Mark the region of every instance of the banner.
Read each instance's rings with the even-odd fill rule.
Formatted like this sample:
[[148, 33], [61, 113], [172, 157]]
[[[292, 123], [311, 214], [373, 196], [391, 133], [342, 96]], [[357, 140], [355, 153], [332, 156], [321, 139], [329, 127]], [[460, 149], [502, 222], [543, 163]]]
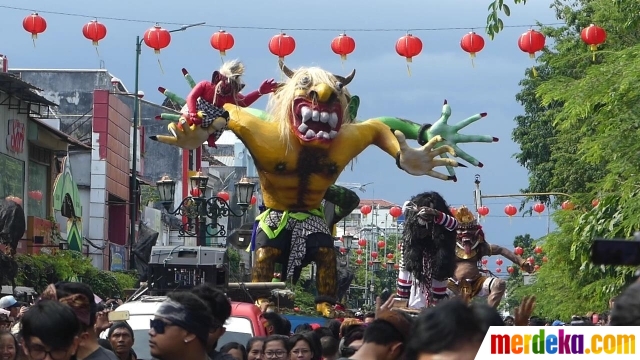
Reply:
[[561, 358], [579, 359], [637, 359], [636, 338], [640, 336], [640, 327], [627, 326], [621, 327], [600, 326], [568, 327], [511, 327], [507, 326], [499, 327], [492, 326], [486, 336], [475, 359], [507, 359], [511, 360], [526, 359], [552, 359], [557, 357], [553, 355], [566, 355]]
[[114, 244], [110, 244], [110, 271], [125, 271], [126, 248], [125, 246]]

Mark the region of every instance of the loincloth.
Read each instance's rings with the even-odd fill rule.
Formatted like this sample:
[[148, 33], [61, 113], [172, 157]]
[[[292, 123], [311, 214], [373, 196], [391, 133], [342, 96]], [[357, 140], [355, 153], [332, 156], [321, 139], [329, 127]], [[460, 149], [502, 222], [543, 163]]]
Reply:
[[[198, 98], [196, 103], [197, 111], [202, 112], [202, 122], [200, 126], [203, 128], [207, 128], [218, 118], [222, 117], [226, 111], [223, 107], [218, 107], [201, 98]], [[220, 129], [215, 132], [216, 138], [220, 136], [226, 127]]]
[[473, 298], [477, 296], [483, 297], [488, 295], [490, 291], [490, 286], [493, 279], [492, 277], [481, 276], [474, 280], [470, 280], [464, 279], [456, 281], [455, 279], [449, 279], [448, 285], [448, 289], [456, 295], [463, 297], [464, 300], [468, 302]]
[[315, 210], [308, 212], [298, 212], [280, 211], [268, 209], [257, 217], [258, 222], [259, 233], [256, 237], [256, 249], [264, 246], [273, 247], [289, 252], [286, 273], [288, 278], [293, 276], [295, 269], [302, 267], [307, 254], [307, 249], [311, 247], [333, 247], [333, 238], [321, 210]]

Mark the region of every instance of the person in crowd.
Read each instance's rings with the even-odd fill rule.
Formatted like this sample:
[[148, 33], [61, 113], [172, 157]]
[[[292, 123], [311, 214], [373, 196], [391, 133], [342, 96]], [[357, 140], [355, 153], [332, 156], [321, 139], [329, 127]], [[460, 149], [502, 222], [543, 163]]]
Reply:
[[375, 313], [373, 312], [369, 312], [364, 315], [363, 322], [366, 324], [373, 322], [375, 319]]
[[313, 332], [317, 340], [317, 344], [319, 348], [320, 345], [320, 339], [327, 336], [332, 337], [334, 336], [333, 331], [327, 327], [319, 327], [315, 329], [314, 328]]
[[340, 347], [340, 355], [344, 358], [349, 358], [355, 354], [359, 350], [363, 343], [363, 340], [365, 328], [363, 325], [352, 325], [345, 333], [341, 340]]
[[615, 299], [613, 308], [610, 314], [609, 321], [609, 326], [640, 326], [640, 283], [634, 283], [626, 289]]
[[337, 360], [340, 356], [339, 347], [339, 343], [336, 337], [330, 336], [325, 336], [320, 339], [322, 351], [321, 349], [322, 360]]
[[262, 350], [265, 338], [263, 337], [252, 337], [248, 342], [246, 348], [248, 353], [247, 360], [262, 360], [262, 354], [263, 356]]
[[136, 357], [132, 349], [135, 341], [134, 332], [127, 322], [122, 321], [120, 322], [116, 322], [108, 329], [107, 337], [113, 351], [120, 360], [136, 360]]
[[472, 303], [470, 306], [475, 318], [478, 319], [484, 333], [487, 333], [491, 326], [506, 326], [502, 318], [498, 312], [492, 307], [487, 304], [477, 303]]
[[285, 318], [274, 312], [267, 312], [263, 314], [264, 319], [267, 320], [266, 328], [267, 332], [267, 335], [277, 335], [290, 336], [291, 324], [287, 322]]
[[11, 328], [12, 321], [11, 320], [8, 313], [1, 313], [0, 316], [0, 330], [10, 330]]
[[5, 330], [0, 330], [0, 360], [17, 360], [19, 347], [16, 338], [8, 330], [4, 329]]
[[340, 328], [342, 324], [343, 323], [339, 320], [335, 319], [330, 319], [325, 325], [325, 327], [329, 328], [332, 332], [334, 338], [339, 339], [340, 337]]
[[513, 326], [515, 325], [515, 321], [514, 317], [509, 315], [510, 316], [506, 316], [503, 321], [505, 326]]
[[149, 340], [150, 355], [159, 360], [206, 360], [208, 357], [207, 353], [210, 330], [214, 319], [208, 306], [201, 298], [190, 292], [177, 292], [169, 295], [167, 299], [157, 308], [154, 318], [150, 321]]
[[551, 326], [565, 326], [566, 324], [560, 320], [556, 320], [552, 322]]
[[404, 343], [409, 340], [409, 332], [411, 328], [411, 323], [407, 317], [403, 312], [390, 310], [380, 310], [373, 321], [368, 324], [364, 333], [362, 346], [348, 359], [361, 360], [393, 360], [400, 359], [404, 351]]
[[76, 356], [76, 360], [118, 360], [118, 358], [113, 352], [101, 347], [98, 341], [99, 335], [103, 330], [106, 330], [105, 323], [108, 325], [106, 313], [101, 313], [101, 322], [97, 324], [97, 319], [98, 313], [94, 295], [89, 286], [83, 283], [73, 282], [61, 282], [54, 285], [49, 285], [41, 295], [41, 299], [55, 300], [68, 305], [75, 313], [78, 318], [81, 328], [80, 341]]
[[0, 309], [7, 311], [10, 318], [15, 318], [19, 315], [20, 306], [14, 296], [8, 295], [1, 298], [0, 299]]
[[248, 360], [248, 355], [246, 349], [243, 345], [236, 342], [229, 342], [221, 347], [220, 350], [221, 353], [230, 355], [234, 360]]
[[275, 359], [279, 360], [286, 359], [288, 354], [287, 345], [288, 337], [281, 335], [270, 335], [264, 340], [263, 347], [263, 356], [264, 360], [271, 359]]
[[340, 327], [339, 335], [338, 339], [342, 339], [347, 332], [351, 329], [356, 328], [363, 325], [363, 323], [360, 319], [354, 318], [346, 318], [342, 323]]
[[528, 322], [528, 326], [545, 326], [546, 323], [544, 319], [541, 318], [536, 316], [531, 316], [533, 317], [530, 317]]
[[299, 334], [301, 333], [313, 331], [313, 330], [312, 326], [308, 323], [304, 323], [299, 325], [294, 329], [294, 334]]
[[211, 310], [211, 314], [214, 320], [209, 331], [208, 344], [208, 355], [211, 360], [233, 360], [232, 356], [216, 350], [218, 346], [219, 339], [223, 336], [226, 331], [224, 325], [231, 315], [232, 310], [230, 301], [224, 293], [208, 283], [204, 283], [193, 288], [192, 292], [206, 303]]
[[79, 337], [82, 329], [78, 318], [73, 310], [68, 306], [62, 303], [56, 301], [44, 300], [37, 303], [30, 308], [21, 319], [20, 337], [22, 340], [22, 347], [25, 354], [29, 360], [72, 360], [78, 349], [80, 340]]
[[311, 332], [307, 332], [296, 334], [289, 338], [287, 342], [287, 352], [288, 350], [290, 360], [321, 360], [321, 350], [317, 347], [315, 335]]
[[485, 321], [486, 316], [478, 317], [478, 312], [461, 300], [455, 298], [438, 304], [438, 306], [427, 309], [419, 315], [411, 330], [411, 337], [406, 345], [406, 349], [405, 360], [428, 360], [443, 359], [474, 360], [489, 326]]

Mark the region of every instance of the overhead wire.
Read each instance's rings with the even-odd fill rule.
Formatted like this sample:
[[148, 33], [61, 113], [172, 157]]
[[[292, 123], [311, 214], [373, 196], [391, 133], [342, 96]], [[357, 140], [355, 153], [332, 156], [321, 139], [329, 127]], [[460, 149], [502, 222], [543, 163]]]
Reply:
[[[434, 31], [443, 31], [466, 30], [483, 28], [487, 25], [476, 26], [454, 27], [429, 27], [425, 28], [419, 27], [395, 28], [327, 28], [291, 27], [253, 26], [231, 25], [204, 24], [203, 27], [222, 29], [256, 30], [259, 31], [268, 30], [284, 32], [285, 31], [300, 31], [329, 32], [421, 32]], [[180, 26], [184, 26], [186, 24], [173, 21], [162, 21], [146, 19], [141, 19], [105, 16], [100, 16], [85, 14], [27, 8], [12, 6], [0, 5], [0, 8], [10, 10], [30, 12], [35, 12], [41, 14], [45, 14], [92, 19], [137, 23], [160, 24]], [[504, 28], [530, 28], [544, 26], [552, 26], [565, 25], [565, 23], [559, 22], [557, 23], [504, 25]]]

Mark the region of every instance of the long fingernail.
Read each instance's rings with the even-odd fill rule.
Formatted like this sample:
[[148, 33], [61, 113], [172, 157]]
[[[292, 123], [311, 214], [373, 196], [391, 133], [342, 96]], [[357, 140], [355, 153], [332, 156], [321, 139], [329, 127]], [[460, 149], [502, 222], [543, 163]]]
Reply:
[[457, 163], [458, 167], [462, 167], [467, 168], [468, 166], [462, 163], [458, 163], [460, 162]]

